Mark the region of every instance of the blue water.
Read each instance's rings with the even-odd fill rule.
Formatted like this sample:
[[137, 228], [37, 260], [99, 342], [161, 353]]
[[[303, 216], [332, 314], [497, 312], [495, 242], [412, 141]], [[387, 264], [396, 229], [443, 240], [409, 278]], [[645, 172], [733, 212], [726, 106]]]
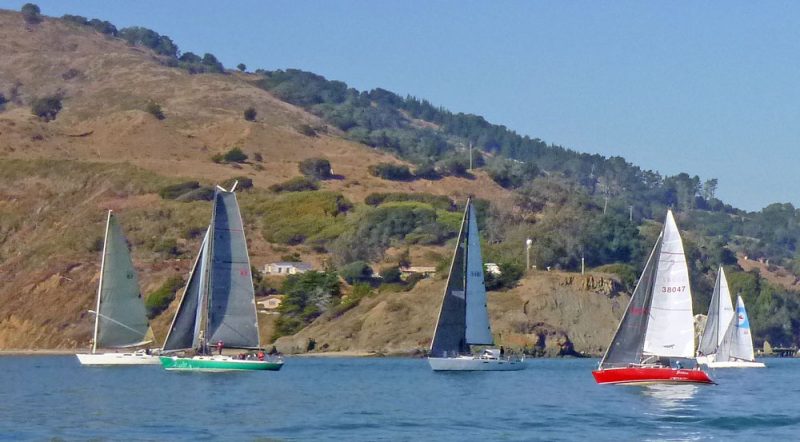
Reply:
[[596, 360], [530, 360], [528, 369], [520, 372], [432, 373], [424, 359], [290, 358], [281, 372], [237, 373], [169, 373], [157, 366], [101, 368], [80, 367], [75, 357], [0, 357], [3, 384], [0, 388], [0, 440], [34, 439], [95, 440], [373, 440], [401, 441], [434, 440], [487, 440], [510, 441], [545, 440], [800, 440], [800, 360], [767, 359], [768, 369], [712, 371], [717, 386], [686, 386], [632, 387], [595, 385], [590, 373]]

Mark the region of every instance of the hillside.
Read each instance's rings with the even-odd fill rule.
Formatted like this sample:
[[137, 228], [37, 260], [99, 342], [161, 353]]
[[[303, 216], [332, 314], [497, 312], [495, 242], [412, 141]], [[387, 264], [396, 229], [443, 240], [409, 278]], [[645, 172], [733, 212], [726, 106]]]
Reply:
[[[85, 311], [93, 305], [99, 268], [98, 245], [107, 208], [115, 210], [130, 243], [145, 297], [174, 277], [185, 277], [200, 242], [199, 234], [208, 221], [210, 206], [202, 195], [212, 186], [235, 178], [253, 185], [239, 194], [253, 266], [295, 258], [344, 277], [348, 267], [369, 265], [377, 274], [407, 258], [415, 265], [442, 267], [449, 258], [463, 202], [469, 194], [476, 197], [486, 259], [498, 263], [509, 277], [489, 297], [498, 342], [551, 354], [575, 351], [596, 354], [607, 343], [658, 229], [665, 209], [674, 206], [686, 247], [696, 312], [705, 312], [718, 265], [726, 265], [732, 290], [744, 295], [757, 343], [800, 344], [798, 288], [800, 212], [790, 204], [774, 204], [757, 213], [744, 213], [713, 197], [717, 182], [683, 174], [667, 177], [635, 167], [622, 158], [583, 154], [511, 131], [475, 115], [453, 113], [416, 97], [403, 98], [382, 89], [358, 92], [344, 83], [294, 69], [251, 72], [224, 70], [213, 55], [182, 54], [169, 38], [146, 29], [88, 25], [86, 18], [53, 19], [27, 24], [18, 12], [0, 11], [0, 281], [0, 348], [81, 348], [89, 342], [92, 320]], [[261, 316], [264, 341], [283, 333], [277, 344], [289, 353], [304, 349], [310, 339], [326, 349], [407, 353], [427, 346], [441, 297], [441, 278], [400, 289], [373, 277], [351, 280], [327, 300], [295, 312]], [[327, 176], [310, 178], [298, 166], [304, 161], [327, 161]], [[153, 320], [157, 336], [162, 337], [178, 302], [174, 302]], [[532, 240], [531, 262], [554, 271], [524, 273], [525, 258], [520, 245]], [[256, 281], [262, 295], [288, 289], [283, 279]], [[34, 112], [38, 105], [56, 100], [62, 106], [55, 115]], [[297, 191], [277, 188], [298, 177], [313, 188]], [[475, 169], [467, 170], [466, 144], [475, 145]], [[222, 154], [239, 148], [247, 158], [228, 162]], [[584, 259], [596, 282], [575, 273]], [[188, 184], [194, 191], [170, 194]], [[255, 119], [243, 116], [252, 107]]]

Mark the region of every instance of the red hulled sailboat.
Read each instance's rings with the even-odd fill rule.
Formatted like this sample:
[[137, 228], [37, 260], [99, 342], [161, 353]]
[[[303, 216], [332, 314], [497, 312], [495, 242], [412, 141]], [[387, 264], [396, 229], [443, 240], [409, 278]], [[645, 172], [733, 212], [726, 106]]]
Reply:
[[688, 364], [695, 357], [693, 313], [688, 271], [682, 243], [672, 212], [668, 211], [664, 226], [646, 265], [616, 332], [597, 370], [592, 372], [597, 384], [713, 383], [709, 376], [697, 366], [690, 368], [682, 367], [681, 360]]

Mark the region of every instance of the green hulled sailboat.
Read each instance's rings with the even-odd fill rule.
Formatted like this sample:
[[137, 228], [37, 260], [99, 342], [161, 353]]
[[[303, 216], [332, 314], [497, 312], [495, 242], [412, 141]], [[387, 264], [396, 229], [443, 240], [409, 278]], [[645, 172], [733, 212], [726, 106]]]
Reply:
[[208, 371], [255, 370], [279, 370], [283, 364], [283, 359], [265, 357], [261, 351], [257, 357], [245, 358], [211, 354], [208, 345], [252, 351], [261, 349], [250, 262], [245, 239], [242, 220], [234, 190], [235, 184], [230, 191], [217, 187], [215, 192], [211, 224], [206, 233], [177, 311], [162, 349], [161, 364], [168, 370]]

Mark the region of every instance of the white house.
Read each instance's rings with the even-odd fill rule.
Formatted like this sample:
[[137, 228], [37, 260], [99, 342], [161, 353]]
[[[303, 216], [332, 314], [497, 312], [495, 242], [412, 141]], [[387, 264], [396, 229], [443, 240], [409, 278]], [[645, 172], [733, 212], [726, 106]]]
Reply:
[[266, 264], [264, 268], [264, 273], [266, 274], [289, 275], [303, 273], [314, 269], [310, 264], [299, 262], [277, 262], [275, 263]]

